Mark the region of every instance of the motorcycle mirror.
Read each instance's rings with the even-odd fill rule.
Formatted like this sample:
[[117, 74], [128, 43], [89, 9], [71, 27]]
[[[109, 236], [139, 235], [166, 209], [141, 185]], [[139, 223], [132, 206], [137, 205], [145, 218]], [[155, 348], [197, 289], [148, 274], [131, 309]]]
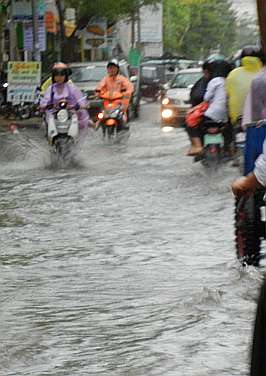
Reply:
[[137, 77], [138, 76], [134, 75], [130, 77], [130, 81], [134, 83], [135, 82], [137, 82]]

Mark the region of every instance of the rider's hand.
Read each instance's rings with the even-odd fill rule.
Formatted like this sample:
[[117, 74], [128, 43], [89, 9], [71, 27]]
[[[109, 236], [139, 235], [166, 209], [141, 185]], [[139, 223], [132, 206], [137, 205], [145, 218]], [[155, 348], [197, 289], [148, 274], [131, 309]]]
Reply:
[[261, 186], [257, 179], [256, 178], [256, 177], [253, 173], [249, 175], [248, 176], [237, 179], [232, 185], [231, 187], [234, 194], [237, 198], [239, 198], [243, 196], [248, 196], [252, 194], [255, 190]]

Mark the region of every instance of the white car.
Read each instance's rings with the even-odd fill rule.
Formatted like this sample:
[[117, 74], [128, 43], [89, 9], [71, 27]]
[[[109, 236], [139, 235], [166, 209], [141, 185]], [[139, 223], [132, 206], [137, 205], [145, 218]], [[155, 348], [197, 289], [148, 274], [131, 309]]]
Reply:
[[196, 82], [202, 77], [203, 73], [201, 68], [190, 68], [188, 69], [180, 70], [169, 83], [166, 84], [164, 92], [162, 97], [161, 104], [161, 122], [162, 126], [167, 125], [177, 126], [181, 125], [185, 117], [188, 110], [191, 106], [190, 101], [190, 93], [191, 89]]

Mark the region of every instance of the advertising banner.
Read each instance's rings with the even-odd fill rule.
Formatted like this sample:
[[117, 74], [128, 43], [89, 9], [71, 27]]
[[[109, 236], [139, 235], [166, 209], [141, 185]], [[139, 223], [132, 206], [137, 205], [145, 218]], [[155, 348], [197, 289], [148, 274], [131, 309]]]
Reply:
[[[32, 23], [28, 22], [24, 24], [24, 49], [28, 51], [33, 51], [33, 32]], [[46, 49], [46, 35], [44, 21], [39, 21], [38, 26], [38, 36], [39, 50], [41, 51], [45, 51]]]
[[35, 93], [37, 88], [40, 84], [41, 76], [41, 62], [32, 62], [14, 61], [8, 63], [8, 91], [7, 100], [14, 104], [22, 102], [35, 102]]

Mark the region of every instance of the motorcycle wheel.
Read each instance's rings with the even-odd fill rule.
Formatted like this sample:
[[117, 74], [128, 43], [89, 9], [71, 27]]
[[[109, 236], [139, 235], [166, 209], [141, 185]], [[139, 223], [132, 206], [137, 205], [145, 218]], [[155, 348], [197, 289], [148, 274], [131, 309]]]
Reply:
[[[202, 164], [207, 167], [211, 167], [215, 168], [220, 164], [221, 160], [221, 149], [219, 145], [217, 146], [210, 145], [206, 147], [204, 151], [204, 155], [202, 160]], [[213, 149], [214, 147], [215, 149], [215, 150]]]
[[247, 198], [243, 197], [241, 199], [237, 199], [235, 203], [235, 235], [236, 251], [237, 257], [243, 266], [249, 265], [258, 266], [260, 258], [261, 238], [261, 226], [260, 215], [259, 198], [257, 193]]
[[66, 135], [61, 135], [57, 137], [54, 142], [55, 151], [58, 157], [62, 159], [63, 160], [67, 159], [72, 149], [74, 142], [74, 140], [70, 137]]

